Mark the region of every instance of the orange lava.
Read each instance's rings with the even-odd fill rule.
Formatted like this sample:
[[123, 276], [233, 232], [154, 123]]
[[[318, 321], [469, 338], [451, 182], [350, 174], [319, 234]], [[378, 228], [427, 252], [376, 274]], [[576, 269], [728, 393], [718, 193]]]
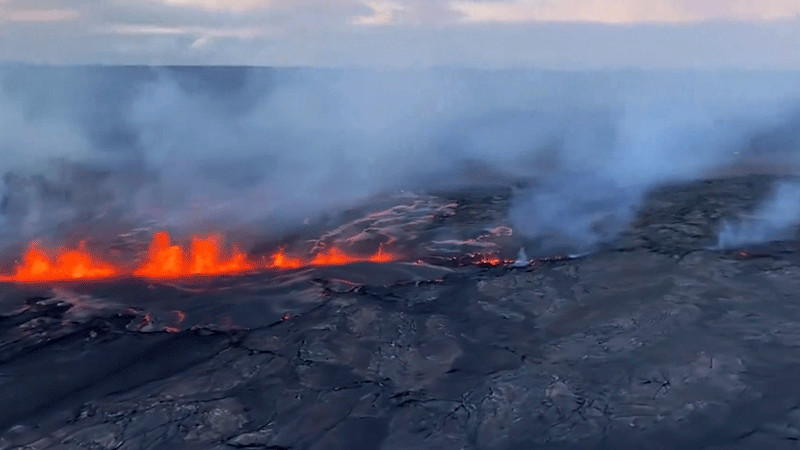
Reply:
[[270, 262], [267, 264], [267, 268], [274, 269], [297, 269], [302, 267], [306, 264], [299, 258], [294, 258], [287, 256], [284, 250], [281, 250], [272, 255]]
[[266, 267], [277, 269], [294, 269], [311, 266], [330, 266], [343, 265], [360, 262], [386, 263], [397, 260], [396, 256], [386, 252], [381, 248], [375, 254], [368, 256], [363, 256], [350, 254], [336, 247], [332, 247], [315, 255], [312, 259], [305, 261], [299, 258], [294, 258], [290, 257], [282, 250], [272, 255], [270, 264]]
[[13, 275], [0, 277], [0, 281], [25, 282], [39, 282], [77, 280], [92, 280], [123, 276], [132, 276], [155, 279], [174, 279], [197, 276], [208, 276], [243, 273], [261, 269], [289, 270], [312, 266], [323, 266], [342, 265], [359, 262], [385, 263], [397, 260], [396, 256], [381, 249], [369, 256], [351, 254], [333, 246], [308, 259], [290, 256], [283, 250], [279, 250], [261, 264], [254, 263], [245, 252], [233, 245], [229, 251], [223, 247], [223, 240], [220, 234], [212, 234], [205, 237], [194, 236], [188, 249], [171, 243], [170, 235], [166, 232], [158, 232], [153, 236], [145, 260], [133, 270], [121, 268], [106, 262], [88, 252], [83, 242], [77, 249], [60, 249], [52, 257], [34, 243], [30, 245], [22, 263], [17, 266]]
[[168, 233], [160, 232], [155, 234], [149, 248], [147, 261], [138, 269], [133, 272], [134, 275], [146, 277], [161, 277], [178, 276], [182, 274], [185, 264], [183, 249], [176, 245], [170, 245], [170, 238]]
[[369, 262], [378, 263], [386, 263], [391, 262], [396, 260], [395, 255], [384, 251], [381, 246], [378, 251], [367, 259]]
[[39, 282], [96, 279], [113, 277], [119, 275], [119, 270], [110, 264], [100, 260], [89, 253], [85, 247], [85, 243], [81, 242], [77, 249], [59, 249], [52, 258], [34, 242], [30, 244], [21, 264], [17, 265], [13, 275], [0, 277], [0, 281]]
[[314, 266], [321, 266], [342, 265], [360, 262], [365, 262], [384, 263], [396, 260], [393, 255], [384, 252], [381, 247], [375, 254], [368, 256], [361, 256], [348, 254], [336, 247], [332, 247], [323, 252], [317, 254], [307, 265]]
[[204, 276], [239, 273], [253, 270], [256, 266], [249, 261], [245, 253], [234, 247], [230, 257], [223, 259], [222, 254], [222, 238], [218, 235], [211, 235], [205, 238], [193, 236], [188, 257], [180, 246], [170, 244], [169, 234], [165, 232], [160, 232], [155, 234], [148, 251], [148, 258], [142, 266], [133, 272], [133, 275], [149, 278], [177, 278], [189, 276]]
[[497, 256], [489, 255], [482, 255], [476, 264], [484, 265], [497, 266], [508, 264], [508, 262], [502, 259]]

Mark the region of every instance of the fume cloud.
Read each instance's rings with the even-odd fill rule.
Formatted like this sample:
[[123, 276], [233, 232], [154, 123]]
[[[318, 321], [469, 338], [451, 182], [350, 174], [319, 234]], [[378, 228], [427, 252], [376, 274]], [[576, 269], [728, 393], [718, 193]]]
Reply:
[[763, 142], [784, 142], [779, 152], [791, 164], [796, 163], [792, 151], [797, 150], [796, 126], [800, 76], [782, 73], [572, 73], [524, 71], [259, 69], [255, 68], [53, 68], [8, 67], [0, 72], [0, 112], [4, 129], [0, 141], [4, 174], [0, 212], [5, 242], [102, 223], [133, 225], [145, 223], [189, 232], [205, 226], [257, 225], [265, 234], [323, 212], [337, 210], [384, 191], [523, 179], [528, 188], [517, 190], [511, 212], [512, 224], [536, 246], [528, 251], [586, 251], [613, 237], [627, 225], [644, 193], [661, 183], [698, 178], [744, 159], [766, 157]]
[[777, 184], [773, 192], [750, 216], [733, 221], [729, 221], [723, 224], [719, 234], [717, 248], [731, 248], [750, 244], [761, 243], [793, 237], [797, 227], [800, 223], [800, 182], [796, 181], [790, 182], [785, 181]]

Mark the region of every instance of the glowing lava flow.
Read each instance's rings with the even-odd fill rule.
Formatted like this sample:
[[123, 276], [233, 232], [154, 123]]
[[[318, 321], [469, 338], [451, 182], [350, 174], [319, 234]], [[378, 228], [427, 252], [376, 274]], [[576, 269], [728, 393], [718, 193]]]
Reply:
[[294, 258], [287, 256], [284, 250], [280, 250], [272, 255], [270, 262], [268, 263], [266, 267], [272, 269], [297, 269], [302, 267], [306, 265], [302, 260], [298, 258]]
[[500, 266], [509, 264], [513, 261], [509, 261], [502, 259], [496, 255], [476, 255], [479, 256], [473, 263], [480, 265], [495, 266]]
[[333, 247], [315, 255], [311, 260], [305, 261], [299, 258], [288, 257], [285, 252], [281, 250], [273, 254], [267, 267], [273, 269], [294, 269], [312, 266], [328, 266], [343, 265], [360, 262], [385, 263], [395, 261], [396, 257], [380, 248], [375, 254], [368, 256], [360, 256], [347, 253], [335, 247]]
[[188, 257], [185, 256], [182, 248], [176, 245], [171, 245], [169, 234], [165, 232], [160, 232], [155, 234], [148, 252], [148, 258], [144, 265], [133, 272], [133, 275], [150, 278], [175, 278], [187, 276], [204, 276], [239, 273], [253, 270], [256, 266], [249, 261], [245, 253], [234, 247], [231, 256], [226, 259], [222, 259], [221, 252], [221, 235], [212, 235], [205, 238], [193, 237]]
[[259, 264], [255, 263], [241, 250], [234, 245], [230, 251], [224, 251], [222, 235], [214, 234], [204, 237], [194, 236], [187, 251], [179, 245], [172, 245], [168, 232], [159, 232], [154, 235], [143, 263], [133, 270], [117, 267], [94, 256], [81, 243], [77, 249], [56, 251], [53, 258], [35, 244], [31, 244], [21, 264], [17, 265], [14, 275], [0, 277], [0, 281], [27, 282], [42, 282], [76, 280], [93, 280], [113, 277], [128, 276], [156, 279], [175, 279], [187, 277], [245, 273], [261, 269], [289, 270], [313, 266], [343, 265], [358, 262], [384, 263], [394, 261], [396, 257], [381, 248], [371, 256], [355, 256], [333, 246], [307, 260], [287, 255], [284, 250], [279, 250]]
[[390, 262], [394, 259], [392, 255], [385, 253], [380, 249], [374, 255], [367, 257], [360, 257], [348, 254], [339, 249], [334, 247], [316, 255], [307, 265], [314, 266], [319, 266], [342, 265], [358, 262], [370, 262], [381, 263]]
[[121, 272], [110, 264], [102, 261], [90, 254], [85, 247], [85, 243], [81, 242], [77, 249], [59, 249], [53, 259], [35, 243], [30, 244], [21, 264], [17, 265], [14, 275], [0, 277], [0, 281], [10, 281], [29, 282], [74, 280], [97, 279], [113, 277]]

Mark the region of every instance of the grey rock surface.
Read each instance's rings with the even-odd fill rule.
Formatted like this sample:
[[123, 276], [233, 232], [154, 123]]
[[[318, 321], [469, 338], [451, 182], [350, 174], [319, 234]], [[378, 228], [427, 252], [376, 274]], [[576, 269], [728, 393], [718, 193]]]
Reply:
[[[136, 280], [52, 286], [1, 286], [0, 347], [0, 448], [299, 448], [330, 449], [486, 448], [796, 448], [800, 439], [800, 389], [796, 386], [800, 358], [800, 259], [795, 242], [765, 244], [745, 251], [708, 251], [721, 218], [749, 212], [769, 188], [770, 177], [751, 176], [676, 187], [653, 193], [628, 232], [607, 248], [580, 258], [538, 259], [527, 267], [494, 267], [458, 263], [443, 256], [424, 263], [360, 264], [344, 267], [260, 274], [181, 284], [154, 284]], [[503, 192], [492, 202], [481, 196], [441, 199], [455, 213], [438, 218], [434, 226], [466, 230], [483, 205], [493, 225], [502, 226]], [[459, 210], [466, 210], [471, 218], [455, 225]], [[506, 236], [512, 257], [521, 245]]]

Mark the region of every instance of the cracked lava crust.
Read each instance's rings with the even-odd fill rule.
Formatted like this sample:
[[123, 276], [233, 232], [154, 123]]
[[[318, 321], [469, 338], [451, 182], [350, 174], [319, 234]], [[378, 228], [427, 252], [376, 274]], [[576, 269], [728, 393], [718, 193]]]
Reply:
[[[381, 223], [384, 229], [415, 230], [400, 255], [414, 257], [389, 261], [344, 261], [346, 265], [311, 265], [194, 279], [116, 278], [91, 282], [7, 283], [0, 285], [0, 408], [1, 447], [50, 448], [488, 448], [693, 447], [791, 448], [800, 438], [800, 393], [796, 382], [800, 361], [800, 260], [795, 239], [725, 252], [707, 249], [721, 220], [752, 210], [775, 177], [752, 175], [664, 188], [651, 194], [631, 226], [612, 244], [581, 258], [536, 259], [524, 268], [504, 263], [521, 245], [507, 228], [508, 188], [423, 196], [333, 231], [329, 238]], [[410, 255], [410, 248], [425, 248], [424, 255]]]

